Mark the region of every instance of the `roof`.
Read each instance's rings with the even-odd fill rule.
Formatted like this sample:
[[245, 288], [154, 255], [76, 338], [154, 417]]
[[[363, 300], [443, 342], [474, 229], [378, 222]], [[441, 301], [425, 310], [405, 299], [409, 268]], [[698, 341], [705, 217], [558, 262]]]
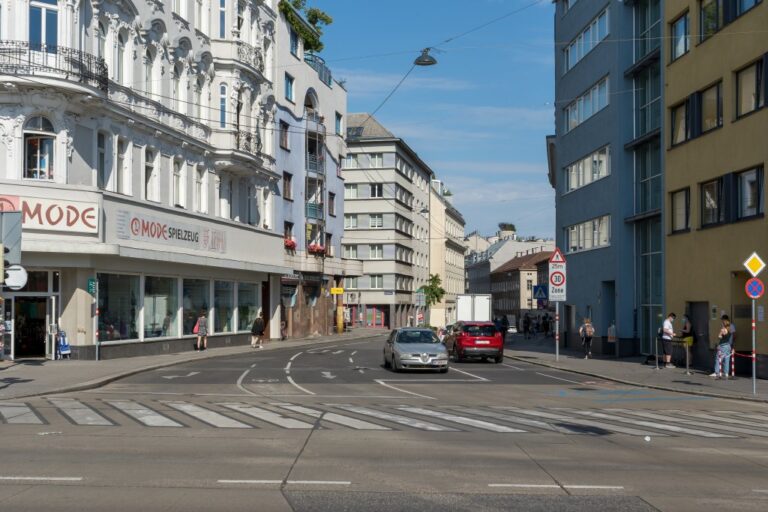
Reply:
[[554, 251], [544, 251], [525, 255], [514, 258], [508, 261], [493, 272], [491, 274], [496, 274], [516, 270], [535, 269], [537, 264], [549, 260]]
[[389, 131], [374, 117], [366, 113], [352, 113], [347, 115], [347, 138], [352, 139], [381, 138], [387, 138], [396, 139], [397, 137]]

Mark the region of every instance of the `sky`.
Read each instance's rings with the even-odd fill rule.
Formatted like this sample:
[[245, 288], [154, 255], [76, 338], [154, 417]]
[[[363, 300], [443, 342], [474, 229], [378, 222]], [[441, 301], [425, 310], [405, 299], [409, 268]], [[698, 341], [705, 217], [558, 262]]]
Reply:
[[453, 203], [466, 219], [466, 233], [495, 234], [499, 222], [513, 222], [521, 235], [554, 237], [554, 192], [548, 182], [545, 136], [554, 133], [553, 5], [551, 0], [544, 0], [485, 27], [445, 43], [445, 41], [535, 2], [531, 0], [390, 0], [380, 2], [353, 0], [309, 0], [308, 4], [323, 9], [334, 18], [333, 24], [325, 28], [322, 40], [326, 47], [321, 54], [337, 79], [345, 80], [348, 93], [348, 112], [372, 112], [402, 79], [423, 47], [436, 47], [437, 66], [415, 68], [397, 91], [374, 115], [382, 124], [416, 151], [453, 193]]

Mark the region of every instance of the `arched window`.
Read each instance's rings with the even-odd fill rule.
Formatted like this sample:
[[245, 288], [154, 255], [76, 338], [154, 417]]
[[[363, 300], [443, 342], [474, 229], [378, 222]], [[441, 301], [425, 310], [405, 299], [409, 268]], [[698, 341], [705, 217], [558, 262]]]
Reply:
[[226, 106], [227, 100], [227, 84], [221, 84], [220, 89], [220, 128], [226, 128], [227, 118]]
[[97, 56], [103, 59], [106, 59], [106, 39], [107, 33], [104, 24], [101, 22], [99, 22], [96, 36], [97, 38], [96, 44]]
[[46, 118], [41, 116], [37, 116], [29, 119], [24, 127], [25, 163], [24, 168], [23, 177], [27, 179], [52, 180], [54, 169], [54, 149], [55, 135], [52, 123]]
[[125, 79], [124, 74], [125, 60], [125, 56], [126, 36], [122, 31], [118, 36], [118, 40], [117, 45], [115, 61], [115, 74], [114, 78], [116, 82], [123, 84]]
[[153, 91], [153, 71], [154, 57], [150, 49], [147, 49], [145, 54], [144, 61], [144, 76], [145, 74], [144, 92], [149, 96], [151, 96]]

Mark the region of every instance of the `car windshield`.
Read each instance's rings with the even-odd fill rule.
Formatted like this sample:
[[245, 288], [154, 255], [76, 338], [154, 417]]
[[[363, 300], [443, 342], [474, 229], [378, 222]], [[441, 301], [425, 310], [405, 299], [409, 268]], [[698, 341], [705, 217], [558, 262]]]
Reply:
[[431, 331], [426, 330], [422, 331], [403, 331], [398, 334], [396, 341], [397, 343], [412, 344], [435, 344], [440, 343], [439, 338]]
[[497, 331], [494, 325], [464, 325], [462, 331], [466, 333], [471, 336], [494, 336]]

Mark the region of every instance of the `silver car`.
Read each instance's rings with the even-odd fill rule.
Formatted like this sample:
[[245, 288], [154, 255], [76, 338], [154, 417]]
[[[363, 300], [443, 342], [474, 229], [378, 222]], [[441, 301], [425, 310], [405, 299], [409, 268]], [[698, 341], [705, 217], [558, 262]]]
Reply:
[[383, 351], [383, 358], [384, 366], [396, 372], [407, 369], [415, 369], [438, 370], [442, 373], [447, 373], [449, 357], [445, 346], [432, 330], [420, 328], [400, 328], [392, 331], [385, 344]]

